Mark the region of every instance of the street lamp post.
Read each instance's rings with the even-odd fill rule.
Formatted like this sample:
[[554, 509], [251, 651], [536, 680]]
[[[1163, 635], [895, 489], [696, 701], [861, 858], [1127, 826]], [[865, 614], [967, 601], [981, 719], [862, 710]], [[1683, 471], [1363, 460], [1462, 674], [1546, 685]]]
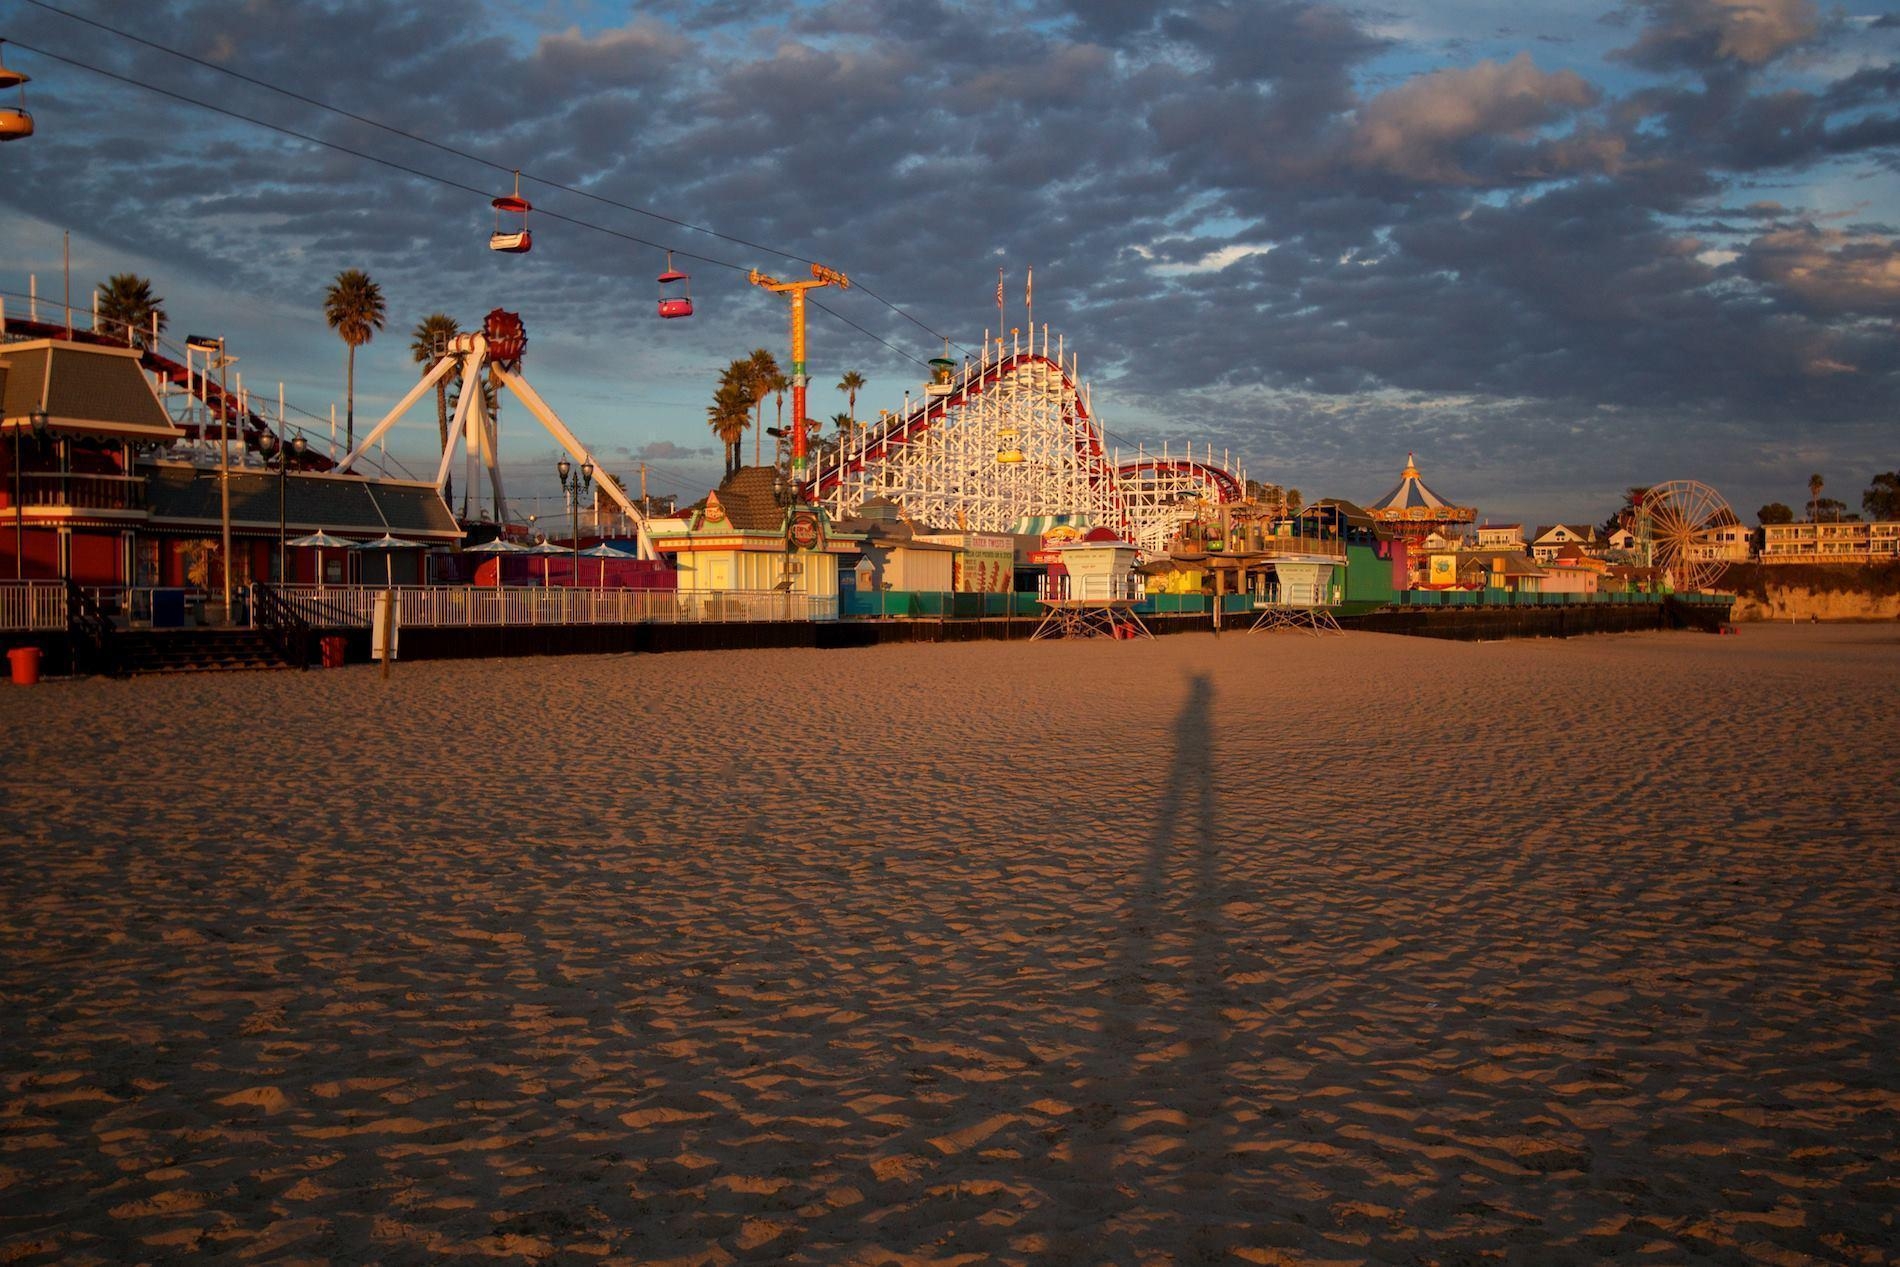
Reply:
[[783, 512], [783, 543], [784, 561], [780, 583], [784, 593], [784, 616], [787, 621], [791, 619], [791, 592], [793, 585], [792, 554], [792, 516], [790, 512], [795, 500], [795, 484], [785, 469], [781, 467], [775, 471], [773, 483], [773, 499]]
[[279, 526], [277, 579], [280, 586], [288, 583], [286, 532], [286, 495], [287, 475], [292, 462], [302, 457], [307, 443], [301, 435], [293, 438], [286, 446], [274, 433], [267, 431], [259, 438], [259, 447], [267, 464], [275, 454], [279, 477]]
[[568, 502], [572, 535], [573, 577], [575, 585], [579, 583], [578, 510], [580, 500], [592, 483], [595, 469], [591, 460], [584, 461], [577, 472], [568, 459], [564, 457], [557, 464], [557, 473]]
[[[24, 516], [22, 458], [20, 442], [21, 429], [16, 421], [14, 431], [14, 496], [16, 579], [24, 579]], [[49, 426], [49, 416], [43, 408], [29, 413], [30, 424], [35, 440], [36, 453], [39, 449]]]
[[[187, 336], [185, 347], [206, 352], [207, 356], [206, 375], [211, 367], [209, 357], [215, 350], [219, 375], [220, 455], [222, 586], [225, 625], [232, 623], [232, 545], [229, 479], [230, 472], [229, 452], [230, 399], [227, 387], [226, 370], [237, 359], [226, 356], [224, 336]], [[200, 388], [208, 396], [208, 384]]]

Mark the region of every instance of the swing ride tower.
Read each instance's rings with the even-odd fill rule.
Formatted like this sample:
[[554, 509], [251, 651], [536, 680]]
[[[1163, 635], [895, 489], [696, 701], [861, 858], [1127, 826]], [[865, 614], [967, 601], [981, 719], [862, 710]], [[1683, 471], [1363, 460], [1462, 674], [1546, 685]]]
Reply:
[[792, 467], [794, 478], [803, 479], [807, 473], [806, 405], [808, 381], [806, 354], [805, 291], [831, 286], [848, 290], [850, 283], [844, 274], [820, 264], [811, 265], [812, 280], [784, 282], [753, 269], [748, 274], [749, 283], [790, 297], [791, 381], [793, 398]]

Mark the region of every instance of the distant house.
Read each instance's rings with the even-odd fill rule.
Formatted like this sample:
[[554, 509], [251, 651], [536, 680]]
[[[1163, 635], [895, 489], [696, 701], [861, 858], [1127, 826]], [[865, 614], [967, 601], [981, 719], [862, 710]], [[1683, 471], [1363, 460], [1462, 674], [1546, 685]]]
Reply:
[[1608, 566], [1605, 562], [1585, 553], [1583, 547], [1575, 543], [1569, 543], [1560, 547], [1555, 555], [1547, 562], [1545, 575], [1541, 583], [1542, 592], [1551, 593], [1595, 594], [1599, 591], [1602, 577]]
[[1724, 508], [1709, 520], [1701, 538], [1693, 548], [1694, 558], [1726, 562], [1746, 562], [1754, 552], [1754, 531], [1741, 523], [1732, 512]]
[[1606, 536], [1600, 544], [1601, 548], [1609, 550], [1626, 551], [1634, 549], [1637, 543], [1637, 538], [1629, 529], [1620, 526]]
[[1482, 549], [1502, 548], [1523, 551], [1526, 545], [1522, 524], [1507, 524], [1493, 525], [1488, 523], [1478, 526], [1476, 538], [1478, 546]]
[[1480, 549], [1474, 553], [1484, 564], [1487, 570], [1486, 583], [1487, 588], [1507, 590], [1516, 593], [1541, 592], [1547, 571], [1543, 566], [1521, 552], [1501, 550], [1488, 551]]
[[1559, 524], [1539, 526], [1531, 541], [1530, 548], [1532, 556], [1541, 562], [1548, 562], [1555, 558], [1559, 550], [1567, 545], [1592, 546], [1597, 543], [1597, 533], [1593, 525]]

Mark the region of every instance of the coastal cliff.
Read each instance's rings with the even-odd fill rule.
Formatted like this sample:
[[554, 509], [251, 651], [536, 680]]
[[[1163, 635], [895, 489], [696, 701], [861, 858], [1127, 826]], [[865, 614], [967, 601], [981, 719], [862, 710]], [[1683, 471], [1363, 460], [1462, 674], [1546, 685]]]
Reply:
[[1900, 562], [1873, 566], [1835, 565], [1737, 565], [1728, 569], [1718, 586], [1737, 595], [1731, 618], [1735, 621], [1835, 621], [1900, 619]]

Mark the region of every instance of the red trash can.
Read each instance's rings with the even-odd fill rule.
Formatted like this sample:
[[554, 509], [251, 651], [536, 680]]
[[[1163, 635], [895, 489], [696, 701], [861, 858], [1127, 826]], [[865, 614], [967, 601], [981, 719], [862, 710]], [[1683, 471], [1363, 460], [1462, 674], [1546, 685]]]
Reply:
[[37, 684], [40, 678], [41, 650], [34, 646], [11, 648], [7, 653], [10, 665], [11, 681], [16, 685], [28, 686]]
[[343, 637], [330, 636], [321, 639], [322, 666], [327, 669], [344, 667], [346, 641]]

